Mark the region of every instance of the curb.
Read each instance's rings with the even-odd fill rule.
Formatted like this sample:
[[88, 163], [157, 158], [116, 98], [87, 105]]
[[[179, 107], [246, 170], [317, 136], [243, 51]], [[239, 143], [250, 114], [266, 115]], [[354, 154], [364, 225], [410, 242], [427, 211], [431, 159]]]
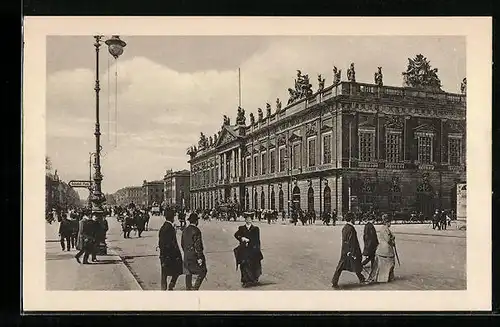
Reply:
[[126, 272], [125, 274], [125, 278], [129, 281], [129, 285], [133, 285], [131, 291], [141, 290], [142, 292], [143, 288], [142, 287], [132, 273], [125, 262], [120, 255], [118, 255], [115, 251], [108, 248], [108, 256], [112, 256], [118, 258], [118, 259], [121, 263], [123, 268]]

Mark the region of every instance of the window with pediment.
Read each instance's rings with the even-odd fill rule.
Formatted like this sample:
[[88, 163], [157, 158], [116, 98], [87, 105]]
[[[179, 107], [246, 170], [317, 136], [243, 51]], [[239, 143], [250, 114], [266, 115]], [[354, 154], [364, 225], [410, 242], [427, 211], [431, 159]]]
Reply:
[[301, 144], [299, 143], [295, 143], [293, 146], [293, 169], [296, 169], [301, 167]]
[[261, 156], [261, 174], [263, 175], [267, 173], [266, 168], [267, 170], [266, 153], [262, 153]]
[[393, 131], [391, 130], [386, 133], [386, 161], [392, 163], [396, 163], [401, 161], [402, 143], [402, 131]]
[[281, 172], [285, 171], [286, 167], [286, 148], [287, 147], [283, 146], [279, 148], [279, 171]]
[[256, 176], [258, 175], [259, 169], [259, 164], [258, 166], [259, 159], [257, 155], [255, 155], [253, 159], [254, 159], [254, 174], [252, 175]]
[[327, 164], [331, 163], [332, 156], [331, 149], [331, 142], [332, 138], [331, 134], [327, 134], [323, 136], [322, 144], [323, 154], [323, 164]]
[[359, 157], [360, 161], [365, 162], [369, 162], [375, 160], [375, 131], [370, 129], [371, 130], [365, 129], [367, 130], [359, 130]]
[[449, 135], [448, 140], [448, 152], [449, 164], [454, 166], [458, 166], [462, 164], [462, 137], [460, 136]]
[[424, 164], [431, 164], [433, 160], [433, 140], [434, 134], [432, 133], [419, 133], [417, 136], [418, 144], [417, 142], [418, 148], [418, 162]]
[[317, 165], [316, 164], [316, 138], [314, 137], [309, 139], [308, 140], [308, 165], [309, 167]]

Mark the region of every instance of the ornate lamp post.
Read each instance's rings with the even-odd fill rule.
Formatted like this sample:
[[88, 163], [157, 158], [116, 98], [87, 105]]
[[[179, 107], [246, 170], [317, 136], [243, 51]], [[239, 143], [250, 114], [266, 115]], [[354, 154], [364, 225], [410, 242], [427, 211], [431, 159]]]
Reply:
[[[95, 131], [94, 133], [96, 142], [96, 146], [94, 160], [94, 174], [93, 178], [94, 182], [91, 199], [92, 207], [92, 215], [96, 215], [101, 222], [105, 217], [105, 213], [103, 207], [105, 201], [105, 197], [101, 190], [101, 185], [102, 179], [100, 159], [101, 155], [100, 135], [101, 135], [100, 129], [99, 108], [99, 93], [100, 89], [99, 74], [99, 52], [103, 36], [101, 35], [94, 36], [95, 41], [94, 45], [96, 53], [96, 75], [95, 88], [94, 88], [96, 95], [96, 116]], [[116, 59], [123, 53], [123, 49], [127, 44], [119, 38], [120, 37], [115, 35], [104, 42], [108, 45], [109, 53]], [[107, 254], [107, 249], [105, 241], [105, 236], [106, 232], [104, 230], [104, 239], [101, 239], [98, 248], [99, 254]]]

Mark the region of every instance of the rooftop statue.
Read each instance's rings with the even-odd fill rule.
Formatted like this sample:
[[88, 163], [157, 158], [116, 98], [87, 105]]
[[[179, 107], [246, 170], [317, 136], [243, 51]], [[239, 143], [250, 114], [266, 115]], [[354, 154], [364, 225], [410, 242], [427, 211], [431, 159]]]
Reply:
[[271, 115], [271, 105], [268, 103], [266, 103], [266, 117], [270, 117]]
[[258, 120], [260, 123], [263, 119], [263, 112], [261, 108], [258, 108]]
[[236, 120], [236, 124], [239, 125], [245, 125], [246, 119], [245, 114], [245, 110], [239, 106], [238, 108]]
[[414, 59], [408, 58], [408, 63], [407, 70], [401, 74], [404, 76], [404, 87], [422, 88], [434, 90], [441, 90], [441, 82], [437, 74], [438, 70], [437, 68], [431, 68], [430, 62], [422, 54], [418, 54]]
[[212, 136], [209, 136], [209, 146], [215, 145], [214, 144]]
[[276, 101], [276, 112], [280, 112], [281, 110], [282, 104], [279, 98], [277, 98]]
[[461, 93], [465, 95], [466, 95], [467, 89], [467, 82], [466, 78], [464, 78], [461, 83]]
[[378, 67], [378, 71], [376, 73], [375, 71], [374, 78], [375, 84], [379, 86], [383, 86], [383, 80], [382, 67]]
[[309, 81], [309, 77], [307, 74], [303, 76], [301, 70], [297, 70], [297, 79], [295, 79], [295, 89], [293, 89], [289, 88], [289, 91], [290, 97], [288, 101], [288, 105], [298, 100], [303, 98], [312, 96], [313, 92], [312, 90], [312, 86]]
[[335, 85], [339, 83], [340, 83], [341, 79], [341, 70], [338, 70], [336, 66], [334, 66], [333, 71], [333, 84]]
[[253, 125], [255, 124], [255, 118], [253, 113], [251, 113], [249, 114], [250, 120], [250, 124]]
[[213, 140], [214, 144], [217, 142], [218, 138], [218, 136], [216, 132], [213, 137]]
[[318, 74], [318, 92], [320, 92], [324, 89], [325, 83], [325, 79], [321, 77], [323, 76], [320, 74]]
[[355, 73], [354, 63], [352, 63], [351, 62], [350, 67], [347, 71], [347, 75], [348, 81], [354, 83], [356, 82]]
[[201, 132], [200, 134], [200, 138], [198, 144], [200, 149], [201, 148], [206, 148], [208, 145], [208, 140], [206, 136]]
[[223, 125], [230, 125], [230, 118], [228, 116], [224, 115], [223, 118], [224, 116], [223, 121]]

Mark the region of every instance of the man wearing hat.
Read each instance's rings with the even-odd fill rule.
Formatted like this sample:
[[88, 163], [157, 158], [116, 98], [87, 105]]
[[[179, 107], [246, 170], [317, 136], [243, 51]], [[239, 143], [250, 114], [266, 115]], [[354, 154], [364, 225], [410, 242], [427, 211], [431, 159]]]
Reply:
[[167, 290], [167, 277], [171, 276], [170, 282], [168, 285], [168, 290], [173, 290], [176, 284], [178, 277], [183, 273], [183, 267], [182, 256], [177, 242], [175, 226], [173, 226], [175, 213], [171, 208], [165, 210], [165, 222], [160, 229], [159, 234], [159, 240], [158, 247], [160, 251], [161, 275], [161, 290]]
[[[195, 213], [193, 213], [188, 216], [189, 225], [183, 230], [181, 240], [181, 246], [184, 253], [184, 272], [186, 276], [186, 290], [198, 290], [200, 287], [207, 273], [206, 259], [203, 253], [204, 248], [203, 247], [202, 234], [200, 230], [197, 226], [199, 221], [199, 216]], [[194, 287], [192, 284], [192, 275], [198, 275]]]
[[235, 255], [236, 263], [240, 266], [241, 276], [241, 283], [244, 288], [257, 285], [262, 272], [262, 267], [261, 262], [263, 259], [263, 255], [261, 251], [260, 232], [259, 228], [253, 225], [251, 216], [245, 216], [245, 225], [239, 227], [234, 236], [240, 243], [237, 248], [233, 250]]
[[364, 283], [365, 279], [361, 272], [362, 268], [361, 262], [362, 254], [354, 225], [353, 224], [355, 218], [353, 212], [348, 212], [346, 215], [346, 223], [342, 230], [342, 243], [340, 260], [332, 278], [332, 287], [338, 290], [338, 281], [343, 270], [354, 272], [357, 276], [361, 284]]

